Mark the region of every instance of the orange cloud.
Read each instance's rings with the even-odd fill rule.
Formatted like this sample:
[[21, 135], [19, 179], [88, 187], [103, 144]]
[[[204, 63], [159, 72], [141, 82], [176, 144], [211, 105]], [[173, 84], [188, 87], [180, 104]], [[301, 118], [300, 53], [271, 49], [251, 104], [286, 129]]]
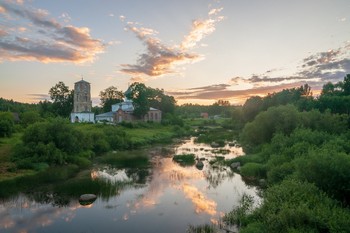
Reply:
[[193, 62], [199, 59], [199, 55], [187, 52], [162, 44], [160, 40], [154, 36], [158, 33], [155, 30], [143, 27], [137, 28], [133, 23], [129, 23], [127, 29], [131, 31], [146, 45], [147, 51], [146, 53], [140, 55], [138, 59], [137, 64], [133, 65], [129, 64], [122, 64], [121, 72], [136, 76], [139, 78], [139, 76], [146, 75], [151, 77], [155, 77], [160, 76], [166, 74], [174, 73], [174, 66], [181, 63], [186, 63]]
[[[78, 63], [91, 62], [96, 58], [97, 54], [103, 52], [105, 47], [102, 41], [91, 37], [89, 28], [83, 27], [66, 26], [62, 25], [55, 20], [49, 17], [49, 13], [41, 9], [36, 9], [13, 3], [6, 3], [4, 2], [0, 4], [0, 9], [9, 16], [4, 26], [8, 32], [7, 34], [1, 33], [0, 50], [0, 60], [19, 61], [23, 60], [28, 61], [40, 61], [45, 63], [58, 62], [69, 62]], [[19, 31], [9, 30], [12, 25], [18, 22], [26, 21], [32, 25], [31, 31], [26, 29], [19, 24]], [[39, 41], [37, 38], [41, 38]]]
[[206, 213], [212, 216], [216, 215], [217, 211], [216, 212], [217, 203], [214, 201], [208, 198], [194, 186], [192, 186], [188, 184], [184, 184], [182, 187], [183, 193], [184, 191], [185, 196], [191, 200], [195, 207], [195, 211], [197, 214], [202, 213]]
[[[223, 9], [220, 9], [213, 9], [209, 11], [208, 16], [210, 18], [203, 20], [194, 20], [192, 24], [192, 28], [188, 35], [184, 37], [184, 40], [178, 45], [172, 46], [168, 46], [162, 43], [156, 36], [158, 33], [152, 29], [135, 26], [138, 24], [131, 22], [127, 23], [126, 29], [134, 33], [138, 39], [142, 41], [146, 47], [146, 52], [139, 55], [136, 64], [121, 64], [122, 69], [120, 71], [124, 73], [139, 77], [141, 76], [158, 77], [167, 74], [177, 73], [176, 68], [177, 65], [192, 63], [200, 60], [204, 58], [204, 56], [189, 51], [198, 44], [197, 43], [210, 34], [215, 31], [215, 26], [217, 22], [221, 21], [224, 17], [216, 15]], [[125, 17], [121, 16], [120, 18], [123, 23], [125, 21]]]
[[211, 18], [204, 20], [194, 20], [192, 24], [192, 28], [190, 32], [187, 36], [185, 36], [184, 40], [181, 45], [182, 50], [183, 49], [187, 49], [195, 47], [198, 42], [202, 40], [202, 39], [215, 31], [215, 27], [216, 23], [221, 21], [224, 18], [221, 16], [216, 16], [219, 12], [223, 9], [222, 8], [218, 9], [213, 9], [207, 14], [210, 16], [215, 15], [215, 18]]
[[5, 13], [6, 11], [4, 7], [0, 6], [0, 13]]

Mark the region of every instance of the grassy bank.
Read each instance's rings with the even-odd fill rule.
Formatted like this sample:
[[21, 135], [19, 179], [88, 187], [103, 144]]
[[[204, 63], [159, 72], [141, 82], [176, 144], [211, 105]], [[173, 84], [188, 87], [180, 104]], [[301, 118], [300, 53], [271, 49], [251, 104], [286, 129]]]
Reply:
[[9, 137], [4, 138], [0, 138], [0, 181], [19, 177], [29, 175], [34, 173], [34, 171], [26, 169], [19, 169], [21, 170], [16, 169], [16, 165], [15, 163], [11, 161], [11, 154], [13, 149], [15, 145], [21, 141], [21, 138], [22, 134], [20, 133], [16, 133]]
[[83, 169], [91, 166], [93, 158], [106, 156], [110, 159], [112, 154], [107, 152], [118, 151], [123, 151], [141, 148], [160, 143], [170, 143], [173, 138], [184, 135], [188, 132], [184, 127], [151, 123], [131, 123], [119, 125], [95, 124], [71, 124], [62, 120], [51, 120], [53, 121], [40, 122], [32, 125], [25, 129], [23, 133], [18, 133], [8, 138], [1, 138], [0, 145], [0, 181], [27, 175], [35, 174], [50, 167], [65, 166], [68, 164], [73, 164]]

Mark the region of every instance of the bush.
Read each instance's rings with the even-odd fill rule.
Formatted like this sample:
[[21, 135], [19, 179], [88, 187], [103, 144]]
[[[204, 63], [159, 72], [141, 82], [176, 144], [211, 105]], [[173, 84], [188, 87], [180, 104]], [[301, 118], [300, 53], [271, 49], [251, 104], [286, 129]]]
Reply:
[[185, 166], [191, 166], [195, 164], [195, 155], [193, 154], [182, 154], [180, 155], [175, 155], [173, 158], [173, 160], [180, 164], [180, 165]]
[[297, 167], [297, 173], [300, 178], [314, 184], [319, 188], [340, 201], [350, 206], [350, 157], [347, 153], [335, 151], [334, 148], [325, 148], [326, 144], [324, 147], [310, 151], [308, 156], [303, 157], [296, 161]]
[[285, 180], [279, 185], [274, 186], [267, 190], [262, 207], [258, 211], [259, 221], [263, 222], [267, 232], [347, 232], [350, 228], [350, 222], [347, 220], [350, 219], [350, 211], [341, 209], [337, 204], [337, 203], [329, 198], [315, 186], [309, 183], [295, 180]]
[[0, 137], [10, 137], [14, 131], [15, 128], [14, 123], [14, 119], [12, 113], [8, 112], [0, 112]]
[[246, 163], [246, 164], [242, 166], [240, 171], [242, 176], [246, 177], [255, 178], [265, 178], [266, 176], [266, 169], [265, 165], [257, 163], [249, 162], [251, 163]]
[[270, 107], [267, 111], [259, 113], [254, 120], [254, 121], [247, 123], [243, 129], [241, 137], [242, 142], [247, 146], [252, 146], [259, 145], [265, 143], [270, 142], [273, 136], [276, 132], [280, 132], [289, 135], [298, 125], [298, 113], [297, 108], [291, 105], [286, 106]]

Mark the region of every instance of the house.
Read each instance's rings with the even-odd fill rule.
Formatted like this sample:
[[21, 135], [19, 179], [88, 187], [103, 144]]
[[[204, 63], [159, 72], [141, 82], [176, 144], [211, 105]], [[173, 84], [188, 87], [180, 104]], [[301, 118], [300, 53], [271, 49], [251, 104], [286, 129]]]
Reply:
[[[120, 123], [125, 121], [128, 122], [132, 122], [141, 119], [139, 119], [133, 115], [134, 110], [135, 108], [133, 104], [133, 101], [129, 99], [126, 97], [124, 100], [123, 102], [112, 105], [111, 110], [111, 112], [104, 113], [102, 114], [96, 115], [96, 121], [98, 122], [105, 121], [109, 122]], [[151, 107], [149, 110], [141, 120], [146, 121], [160, 122], [162, 118], [162, 112], [159, 110]], [[125, 92], [125, 97], [130, 92], [130, 88], [127, 88], [129, 89]]]
[[206, 112], [202, 112], [200, 115], [201, 118], [208, 119], [209, 117], [208, 113]]

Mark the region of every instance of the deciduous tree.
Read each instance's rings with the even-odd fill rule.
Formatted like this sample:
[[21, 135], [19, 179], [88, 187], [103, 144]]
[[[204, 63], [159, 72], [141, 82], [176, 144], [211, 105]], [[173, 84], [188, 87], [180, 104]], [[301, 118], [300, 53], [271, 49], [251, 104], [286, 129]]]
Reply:
[[103, 111], [106, 112], [111, 111], [111, 106], [114, 104], [119, 103], [123, 101], [124, 94], [120, 91], [118, 91], [117, 87], [111, 86], [100, 92], [100, 96], [101, 104]]
[[50, 87], [49, 93], [50, 97], [53, 102], [53, 110], [57, 116], [68, 117], [70, 114], [73, 108], [73, 103], [74, 91], [69, 89], [70, 88], [63, 83], [65, 82], [60, 81], [60, 82], [51, 88]]

